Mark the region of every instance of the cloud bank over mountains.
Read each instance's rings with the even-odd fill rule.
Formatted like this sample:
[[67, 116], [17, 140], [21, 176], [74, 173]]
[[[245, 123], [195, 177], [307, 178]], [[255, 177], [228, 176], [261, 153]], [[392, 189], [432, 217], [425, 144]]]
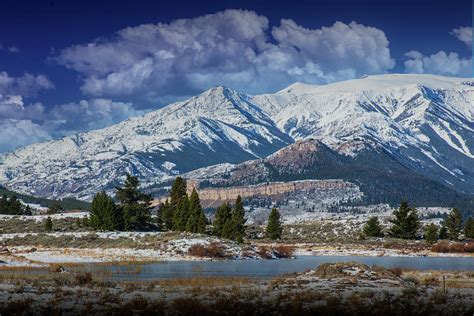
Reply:
[[[345, 23], [337, 21], [332, 25], [314, 29], [307, 28], [290, 19], [282, 19], [277, 25], [271, 26], [268, 18], [253, 11], [239, 10], [228, 10], [193, 18], [175, 20], [169, 23], [144, 24], [119, 30], [112, 36], [99, 38], [87, 43], [70, 46], [58, 51], [49, 59], [54, 63], [75, 71], [79, 78], [84, 100], [57, 105], [47, 105], [28, 102], [42, 92], [55, 90], [55, 84], [44, 74], [35, 75], [27, 73], [16, 77], [0, 71], [0, 126], [10, 136], [0, 139], [0, 152], [14, 149], [31, 143], [104, 127], [143, 113], [143, 108], [155, 108], [199, 93], [215, 85], [225, 85], [247, 93], [254, 94], [276, 91], [296, 81], [317, 84], [323, 84], [360, 77], [367, 74], [379, 74], [393, 71], [396, 62], [391, 54], [389, 40], [383, 30], [355, 22]], [[455, 52], [440, 51], [427, 54], [417, 51], [415, 46], [400, 62], [407, 73], [428, 73], [452, 76], [472, 76], [472, 59], [463, 57]], [[450, 34], [472, 48], [472, 27], [459, 27], [452, 30]]]
[[[436, 74], [450, 76], [468, 77], [473, 76], [473, 71], [472, 56], [465, 58], [460, 57], [458, 53], [454, 52], [446, 52], [442, 50], [438, 51], [438, 52], [428, 56], [424, 55], [418, 51], [414, 50], [404, 54], [409, 59], [404, 62], [406, 73], [421, 73]], [[452, 31], [451, 34], [464, 43], [470, 48], [472, 49], [472, 27], [461, 27]]]
[[391, 58], [388, 39], [382, 30], [353, 22], [346, 24], [338, 21], [331, 26], [318, 29], [307, 29], [290, 20], [281, 20], [280, 24], [271, 28], [266, 17], [250, 11], [228, 10], [191, 19], [180, 19], [167, 24], [146, 24], [119, 30], [112, 38], [96, 40], [90, 43], [69, 47], [63, 50], [54, 58], [56, 62], [80, 73], [84, 80], [81, 89], [85, 94], [95, 96], [131, 96], [153, 100], [193, 94], [218, 84], [230, 86], [251, 93], [259, 93], [277, 90], [295, 81], [303, 81], [311, 83], [325, 83], [360, 77], [365, 74], [386, 73], [394, 67], [395, 61]]

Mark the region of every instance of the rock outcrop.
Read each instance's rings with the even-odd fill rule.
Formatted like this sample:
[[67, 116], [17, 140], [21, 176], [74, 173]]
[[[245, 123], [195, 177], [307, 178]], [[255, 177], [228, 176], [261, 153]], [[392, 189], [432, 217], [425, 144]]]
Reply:
[[[239, 195], [243, 198], [250, 198], [257, 197], [277, 199], [292, 193], [299, 192], [309, 192], [334, 191], [346, 189], [351, 189], [358, 190], [358, 187], [352, 183], [340, 180], [308, 180], [285, 182], [270, 182], [254, 185], [229, 187], [223, 188], [205, 188], [201, 189], [199, 186], [199, 181], [193, 180], [187, 180], [187, 191], [189, 195], [194, 188], [198, 191], [203, 207], [214, 207], [225, 202], [233, 202]], [[152, 202], [155, 206], [167, 199], [161, 198]]]

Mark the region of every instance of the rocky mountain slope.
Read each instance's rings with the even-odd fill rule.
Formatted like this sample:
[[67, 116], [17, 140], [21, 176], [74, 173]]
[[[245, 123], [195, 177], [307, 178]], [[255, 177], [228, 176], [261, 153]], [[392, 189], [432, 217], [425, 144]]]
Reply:
[[145, 185], [162, 179], [163, 177], [209, 165], [224, 162], [238, 162], [259, 157], [263, 157], [292, 142], [292, 138], [280, 131], [268, 117], [244, 95], [223, 87], [216, 87], [186, 101], [173, 104], [164, 108], [104, 129], [80, 134], [54, 141], [37, 144], [0, 156], [0, 182], [19, 191], [45, 197], [76, 197], [88, 200], [100, 189], [111, 189], [122, 181], [127, 172], [138, 175]]
[[[390, 190], [392, 181], [398, 176], [400, 181], [408, 177], [419, 190], [433, 186], [431, 193], [444, 189], [465, 194], [474, 194], [474, 80], [424, 75], [390, 75], [374, 76], [321, 86], [297, 83], [274, 94], [248, 96], [223, 87], [216, 87], [186, 101], [173, 104], [161, 109], [102, 130], [80, 134], [59, 140], [34, 145], [0, 156], [0, 183], [19, 191], [49, 197], [71, 196], [88, 199], [99, 189], [111, 189], [128, 171], [138, 175], [145, 184], [149, 185], [180, 173], [219, 164], [196, 172], [220, 173], [240, 162], [257, 159], [263, 163], [249, 162], [251, 169], [239, 168], [231, 175], [237, 184], [239, 177], [252, 184], [262, 181], [292, 180], [295, 176], [320, 179], [339, 177], [362, 184], [361, 175], [370, 173], [374, 188]], [[271, 154], [298, 140], [305, 144], [319, 148], [307, 156], [291, 147], [283, 149], [285, 158], [275, 160]], [[407, 190], [396, 193], [400, 196], [413, 191]], [[268, 170], [268, 164], [272, 165], [278, 172]]]
[[[466, 210], [474, 205], [474, 198], [445, 186], [418, 173], [401, 164], [382, 148], [368, 148], [360, 150], [356, 156], [344, 155], [335, 151], [318, 140], [308, 139], [290, 145], [263, 159], [248, 161], [238, 164], [223, 164], [220, 169], [216, 166], [199, 169], [182, 175], [191, 180], [203, 191], [207, 188], [229, 188], [232, 192], [235, 188], [263, 183], [298, 181], [312, 179], [335, 181], [330, 179], [339, 179], [358, 188], [364, 194], [352, 201], [351, 205], [364, 205], [386, 203], [397, 205], [400, 201], [405, 199], [419, 206], [456, 206]], [[305, 199], [312, 200], [315, 195], [309, 194]]]

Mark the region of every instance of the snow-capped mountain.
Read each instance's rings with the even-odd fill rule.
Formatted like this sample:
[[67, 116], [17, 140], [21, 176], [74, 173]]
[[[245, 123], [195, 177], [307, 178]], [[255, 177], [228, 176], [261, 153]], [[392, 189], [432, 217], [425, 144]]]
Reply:
[[122, 181], [125, 174], [129, 172], [139, 176], [144, 184], [150, 184], [167, 176], [209, 165], [225, 162], [238, 162], [259, 157], [264, 157], [292, 142], [291, 138], [277, 128], [271, 119], [266, 115], [244, 95], [223, 87], [216, 87], [186, 101], [172, 104], [164, 108], [101, 130], [78, 134], [58, 140], [37, 144], [0, 156], [0, 182], [21, 192], [48, 197], [67, 197], [72, 196], [88, 200], [100, 189], [111, 189]]
[[[22, 192], [51, 197], [71, 196], [88, 199], [98, 190], [112, 188], [128, 171], [138, 175], [145, 184], [151, 184], [168, 176], [220, 163], [234, 163], [265, 157], [298, 140], [316, 139], [337, 155], [354, 158], [366, 156], [368, 152], [379, 153], [417, 174], [457, 190], [474, 194], [474, 80], [424, 75], [391, 75], [373, 76], [320, 86], [297, 83], [274, 94], [248, 96], [223, 87], [216, 87], [186, 101], [172, 104], [164, 108], [101, 130], [80, 134], [54, 141], [33, 145], [0, 156], [0, 183]], [[374, 163], [368, 158], [367, 163]]]
[[351, 156], [355, 156], [368, 146], [382, 148], [388, 152], [400, 163], [430, 178], [463, 191], [474, 193], [474, 80], [425, 75], [391, 75], [370, 76], [363, 79], [351, 80], [323, 86], [314, 86], [303, 84], [295, 84], [275, 94], [256, 96], [253, 100], [260, 105], [280, 129], [296, 140], [316, 138], [338, 152]]

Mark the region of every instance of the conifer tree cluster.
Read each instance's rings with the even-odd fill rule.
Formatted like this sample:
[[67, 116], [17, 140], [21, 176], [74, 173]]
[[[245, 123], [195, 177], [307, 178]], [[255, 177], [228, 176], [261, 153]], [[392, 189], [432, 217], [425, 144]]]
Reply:
[[424, 237], [427, 243], [431, 245], [432, 244], [436, 242], [439, 237], [438, 232], [438, 228], [433, 222], [425, 227], [425, 232]]
[[393, 211], [394, 218], [390, 220], [392, 226], [390, 231], [390, 235], [397, 238], [406, 239], [415, 239], [417, 234], [418, 229], [420, 226], [420, 220], [416, 210], [414, 207], [410, 207], [406, 201], [402, 201], [398, 210]]
[[189, 197], [186, 192], [186, 183], [184, 179], [180, 177], [177, 177], [174, 182], [170, 191], [169, 198], [160, 207], [160, 221], [163, 228], [168, 229], [198, 233], [204, 233], [206, 228], [206, 218], [203, 210], [200, 201], [197, 191], [194, 189]]
[[382, 227], [381, 226], [377, 217], [373, 216], [374, 217], [370, 217], [366, 224], [364, 225], [363, 229], [363, 233], [368, 237], [383, 237]]
[[18, 198], [14, 195], [9, 198], [5, 195], [3, 195], [0, 199], [0, 214], [15, 215], [31, 215], [31, 208], [28, 206], [23, 205]]
[[451, 240], [457, 240], [462, 230], [462, 217], [460, 212], [455, 208], [451, 210], [443, 224], [446, 228], [446, 237]]
[[464, 227], [464, 233], [465, 237], [470, 239], [474, 239], [474, 218], [470, 217], [471, 218], [467, 219]]
[[150, 195], [142, 193], [139, 189], [139, 182], [137, 178], [128, 174], [123, 187], [116, 187], [116, 197], [117, 203], [104, 191], [96, 194], [92, 203], [89, 220], [89, 225], [95, 229], [104, 230], [142, 230], [149, 227], [151, 220], [149, 209], [151, 199]]
[[245, 212], [240, 194], [237, 198], [233, 207], [227, 203], [224, 203], [217, 208], [213, 225], [213, 234], [225, 238], [237, 241], [237, 242], [241, 243], [244, 241], [245, 233]]
[[281, 239], [283, 230], [282, 225], [281, 219], [281, 215], [278, 210], [279, 209], [273, 208], [271, 211], [268, 219], [268, 223], [266, 229], [266, 237], [272, 240], [274, 240]]

